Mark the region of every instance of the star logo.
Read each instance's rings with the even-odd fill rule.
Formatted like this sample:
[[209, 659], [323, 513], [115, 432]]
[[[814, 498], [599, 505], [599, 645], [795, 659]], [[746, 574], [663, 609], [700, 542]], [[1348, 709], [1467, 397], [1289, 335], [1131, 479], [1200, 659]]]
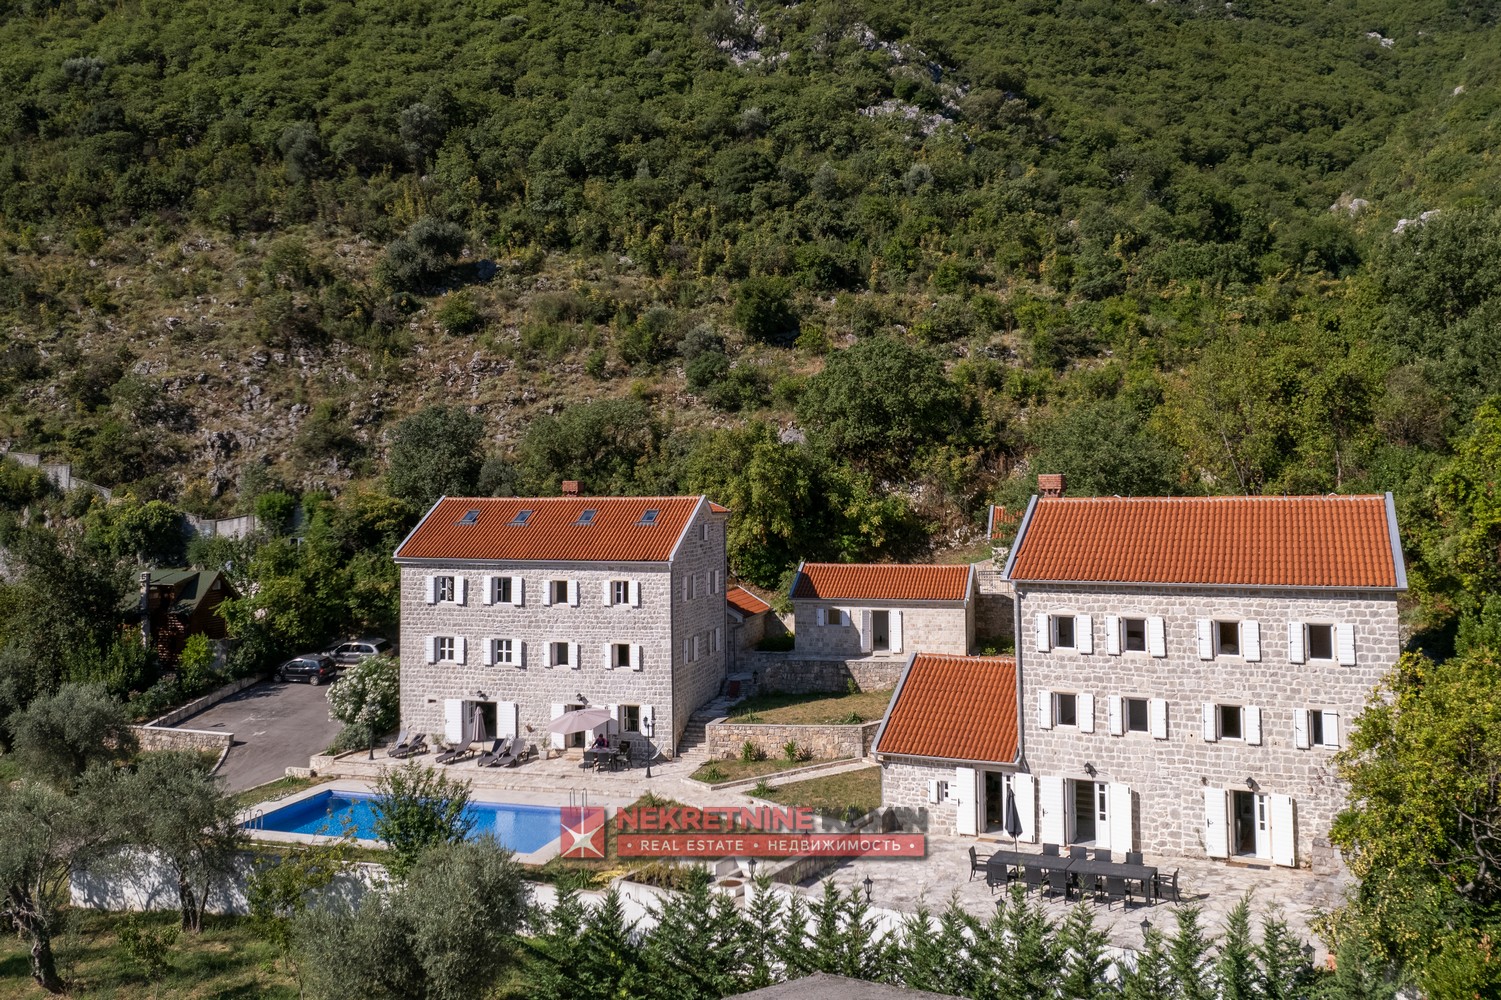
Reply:
[[561, 828], [560, 857], [574, 859], [605, 859], [606, 852], [605, 810], [601, 807], [563, 807], [561, 811]]

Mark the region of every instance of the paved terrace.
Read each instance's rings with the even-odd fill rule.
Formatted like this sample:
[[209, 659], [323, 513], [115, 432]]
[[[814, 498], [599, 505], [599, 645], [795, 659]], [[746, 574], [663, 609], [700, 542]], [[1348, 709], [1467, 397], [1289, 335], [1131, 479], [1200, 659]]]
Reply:
[[[1326, 950], [1309, 929], [1310, 919], [1336, 906], [1353, 881], [1348, 876], [1333, 878], [1264, 864], [1230, 864], [1199, 859], [1149, 855], [1143, 860], [1167, 874], [1178, 868], [1183, 903], [1199, 905], [1205, 930], [1218, 935], [1229, 911], [1248, 890], [1251, 894], [1254, 936], [1259, 940], [1261, 919], [1280, 914], [1294, 934], [1313, 945], [1320, 960]], [[744, 794], [706, 786], [687, 777], [702, 761], [695, 759], [654, 762], [650, 781], [643, 767], [601, 772], [585, 771], [576, 757], [547, 760], [537, 759], [515, 768], [479, 768], [470, 760], [443, 769], [472, 782], [478, 798], [504, 798], [493, 793], [508, 790], [549, 795], [552, 801], [566, 801], [570, 791], [587, 791], [592, 804], [615, 805], [631, 802], [646, 792], [692, 805], [750, 805], [756, 802]], [[945, 907], [952, 895], [967, 912], [985, 919], [992, 915], [1000, 890], [993, 895], [982, 878], [970, 879], [968, 848], [974, 844], [981, 855], [1012, 847], [1010, 839], [975, 839], [929, 833], [926, 859], [851, 860], [796, 887], [812, 897], [821, 893], [823, 879], [832, 877], [842, 888], [860, 890], [865, 876], [873, 880], [872, 896], [875, 907], [909, 913], [923, 903], [936, 912]], [[1052, 898], [1042, 902], [1051, 920], [1062, 921], [1068, 906], [1092, 906], [1097, 924], [1115, 947], [1133, 949], [1141, 945], [1143, 917], [1164, 933], [1173, 931], [1175, 905], [1165, 900], [1149, 906], [1138, 901], [1127, 907]], [[373, 763], [362, 754], [331, 762], [326, 758], [313, 759], [320, 774], [374, 780], [380, 769], [402, 763], [388, 759], [379, 750]], [[1040, 853], [1040, 845], [1018, 844], [1022, 852]], [[413, 759], [431, 764], [432, 754]], [[817, 776], [800, 774], [787, 780]], [[770, 784], [782, 783], [772, 774]]]

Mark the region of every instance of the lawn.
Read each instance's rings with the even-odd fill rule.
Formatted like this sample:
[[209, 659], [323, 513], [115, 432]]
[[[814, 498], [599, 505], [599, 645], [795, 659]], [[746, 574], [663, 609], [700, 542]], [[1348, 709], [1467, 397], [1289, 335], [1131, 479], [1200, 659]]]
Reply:
[[748, 762], [738, 759], [712, 760], [701, 766], [691, 775], [693, 779], [715, 785], [763, 775], [771, 775], [782, 771], [800, 767], [805, 767], [823, 761], [801, 760], [790, 762], [780, 757]]
[[326, 777], [303, 778], [285, 777], [275, 781], [236, 793], [234, 797], [237, 807], [243, 809], [249, 806], [280, 798], [331, 780]]
[[822, 814], [848, 820], [865, 814], [881, 805], [881, 768], [873, 766], [789, 783], [769, 790], [765, 798], [787, 805], [812, 807]]
[[[130, 958], [118, 940], [117, 929], [132, 915], [68, 909], [69, 928], [54, 940], [60, 972], [70, 985], [69, 996], [125, 1000], [151, 996], [162, 998], [262, 998], [294, 1000], [300, 995], [294, 977], [280, 964], [278, 950], [254, 934], [246, 918], [208, 917], [201, 935], [181, 934], [170, 950], [169, 969], [154, 990], [139, 964]], [[15, 934], [0, 935], [0, 1000], [35, 1000], [46, 995], [30, 978], [27, 946]], [[179, 916], [174, 912], [135, 917], [157, 930], [175, 926]]]
[[837, 724], [855, 724], [881, 720], [893, 693], [889, 690], [836, 694], [770, 694], [756, 695], [741, 702], [731, 709], [728, 721], [735, 723], [798, 724], [818, 725]]

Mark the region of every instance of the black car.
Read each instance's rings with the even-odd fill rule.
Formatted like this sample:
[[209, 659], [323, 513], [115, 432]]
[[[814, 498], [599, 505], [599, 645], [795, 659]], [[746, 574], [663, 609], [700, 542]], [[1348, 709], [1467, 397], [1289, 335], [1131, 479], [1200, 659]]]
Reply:
[[327, 654], [340, 666], [349, 666], [359, 663], [368, 658], [392, 652], [392, 646], [386, 639], [377, 637], [364, 637], [342, 643], [328, 650]]
[[337, 666], [328, 655], [320, 653], [304, 654], [285, 662], [278, 668], [277, 677], [282, 682], [305, 680], [311, 685], [316, 686], [326, 681], [333, 681], [337, 675]]

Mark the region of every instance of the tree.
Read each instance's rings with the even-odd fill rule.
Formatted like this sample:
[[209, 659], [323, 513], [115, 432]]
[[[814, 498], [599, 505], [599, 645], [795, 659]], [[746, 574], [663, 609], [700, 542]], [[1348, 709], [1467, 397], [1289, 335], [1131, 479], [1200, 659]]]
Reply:
[[636, 399], [610, 399], [572, 405], [555, 416], [541, 416], [531, 422], [520, 445], [520, 467], [522, 483], [541, 496], [555, 493], [563, 479], [580, 480], [590, 493], [603, 495], [640, 493], [641, 469], [656, 445], [657, 431], [649, 409]]
[[395, 656], [377, 656], [368, 658], [346, 669], [327, 694], [331, 715], [347, 727], [338, 737], [340, 745], [354, 747], [370, 745], [375, 737], [390, 730], [398, 722], [400, 706], [400, 666]]
[[1044, 424], [1036, 433], [1037, 450], [1030, 463], [1038, 472], [1066, 474], [1071, 494], [1086, 496], [1149, 496], [1170, 495], [1180, 491], [1182, 454], [1167, 441], [1150, 429], [1145, 419], [1124, 397], [1076, 404]]
[[1199, 923], [1200, 911], [1196, 906], [1181, 906], [1175, 913], [1176, 928], [1168, 944], [1168, 958], [1170, 977], [1176, 987], [1174, 995], [1182, 1000], [1217, 1000], [1217, 987], [1215, 971], [1211, 962], [1212, 943], [1205, 935]]
[[731, 897], [711, 891], [712, 878], [704, 866], [693, 866], [677, 893], [663, 900], [656, 911], [657, 922], [643, 950], [647, 976], [658, 996], [713, 1000], [744, 991], [743, 971], [748, 958], [742, 918]]
[[1062, 955], [1063, 967], [1058, 986], [1058, 994], [1061, 1000], [1089, 1000], [1101, 994], [1110, 962], [1104, 957], [1109, 938], [1094, 926], [1094, 910], [1088, 907], [1076, 906], [1071, 908], [1060, 926], [1057, 938], [1057, 946]]
[[796, 330], [798, 321], [791, 304], [791, 286], [785, 279], [770, 277], [752, 277], [745, 280], [737, 287], [732, 316], [733, 321], [752, 339], [772, 341]]
[[376, 781], [375, 826], [378, 837], [387, 844], [390, 856], [386, 866], [397, 879], [405, 877], [425, 850], [440, 844], [462, 842], [472, 830], [474, 821], [466, 815], [470, 791], [468, 783], [410, 761], [402, 767], [384, 770]]
[[323, 1000], [464, 1000], [489, 995], [501, 973], [515, 960], [516, 933], [527, 910], [527, 893], [513, 855], [489, 836], [473, 841], [433, 844], [413, 863], [404, 881], [386, 894], [370, 891], [356, 907], [328, 904], [311, 907], [296, 920], [294, 938], [301, 950], [308, 993]]
[[128, 759], [134, 751], [137, 742], [125, 707], [100, 685], [66, 683], [55, 693], [37, 698], [25, 709], [13, 715], [8, 722], [16, 755], [30, 772], [60, 785], [67, 785], [79, 778], [91, 766]]
[[202, 930], [204, 913], [214, 891], [234, 872], [236, 859], [245, 837], [237, 821], [238, 807], [233, 797], [226, 794], [203, 756], [193, 751], [160, 751], [142, 755], [124, 785], [123, 801], [129, 804], [129, 828], [132, 843], [142, 849], [144, 863], [150, 871], [165, 871], [175, 882], [183, 930], [196, 933]]
[[463, 228], [455, 223], [425, 215], [416, 221], [405, 235], [391, 242], [379, 267], [379, 275], [386, 284], [397, 290], [416, 291], [432, 286], [445, 278], [463, 250], [467, 238]]
[[1219, 989], [1218, 1000], [1254, 1000], [1258, 995], [1258, 981], [1261, 973], [1257, 967], [1255, 951], [1251, 941], [1249, 895], [1242, 897], [1227, 915], [1224, 936], [1220, 944], [1215, 964], [1215, 978]]
[[308, 845], [290, 845], [287, 853], [265, 859], [252, 871], [247, 882], [247, 899], [252, 923], [261, 935], [280, 949], [284, 960], [289, 960], [295, 943], [293, 923], [347, 871], [353, 833], [339, 839], [327, 839]]
[[455, 407], [436, 405], [427, 408], [400, 422], [395, 429], [388, 462], [387, 487], [392, 496], [424, 509], [431, 505], [440, 495], [468, 495], [474, 491], [483, 458], [481, 448], [483, 425], [479, 419]]

